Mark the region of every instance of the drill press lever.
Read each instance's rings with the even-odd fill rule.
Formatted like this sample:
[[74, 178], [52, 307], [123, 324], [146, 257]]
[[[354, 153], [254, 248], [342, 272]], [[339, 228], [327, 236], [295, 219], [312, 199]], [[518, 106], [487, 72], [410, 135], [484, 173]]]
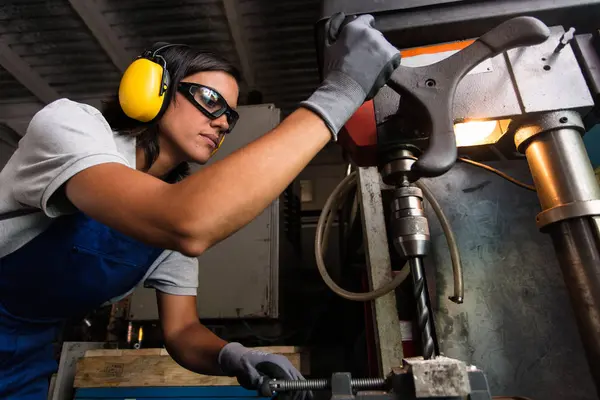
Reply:
[[447, 58], [434, 64], [415, 68], [400, 66], [395, 70], [388, 84], [390, 88], [420, 105], [430, 123], [429, 145], [413, 166], [414, 176], [433, 177], [441, 175], [448, 171], [456, 161], [457, 151], [454, 131], [453, 104], [456, 88], [463, 77], [478, 64], [486, 59], [513, 48], [538, 44], [547, 40], [550, 35], [549, 28], [539, 20], [531, 17], [517, 17], [503, 23], [482, 36], [469, 46]]

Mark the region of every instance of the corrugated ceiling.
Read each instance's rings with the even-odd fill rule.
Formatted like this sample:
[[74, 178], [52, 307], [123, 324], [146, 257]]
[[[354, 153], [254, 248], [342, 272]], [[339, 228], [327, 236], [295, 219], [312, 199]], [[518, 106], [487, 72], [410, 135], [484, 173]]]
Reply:
[[298, 102], [307, 98], [318, 84], [318, 74], [313, 32], [313, 27], [319, 16], [320, 0], [295, 0], [279, 1], [257, 0], [241, 0], [239, 3], [245, 31], [248, 37], [252, 63], [255, 73], [259, 90], [263, 93], [265, 102], [273, 102], [288, 111]]
[[31, 102], [35, 102], [36, 98], [7, 71], [0, 66], [0, 103], [12, 103]]
[[[0, 6], [0, 41], [4, 43], [62, 96], [82, 101], [106, 98], [116, 91], [120, 73], [89, 28], [67, 0], [4, 0]], [[256, 0], [236, 0], [239, 25], [233, 29], [240, 29], [256, 84], [254, 88], [263, 94], [263, 102], [273, 102], [287, 112], [312, 92], [318, 83], [314, 45], [313, 26], [319, 16], [320, 2], [316, 0], [282, 0], [278, 1]], [[88, 0], [114, 32], [126, 54], [133, 58], [145, 47], [156, 41], [180, 42], [220, 52], [239, 66], [240, 62], [222, 0]], [[5, 70], [0, 69], [0, 103], [36, 103], [36, 97]], [[244, 84], [240, 104], [245, 104], [247, 88]], [[2, 112], [0, 107], [0, 120], [11, 117]]]
[[[0, 39], [62, 96], [78, 99], [89, 97], [103, 97], [114, 92], [119, 78], [118, 70], [114, 66], [84, 23], [73, 10], [67, 0], [4, 0], [0, 10]], [[0, 86], [0, 91], [4, 92], [4, 86]]]
[[126, 1], [114, 0], [107, 0], [100, 3], [103, 15], [116, 33], [126, 49], [133, 54], [138, 54], [146, 47], [154, 42], [163, 41], [175, 43], [185, 43], [190, 45], [219, 51], [234, 62], [238, 61], [229, 31], [229, 28], [221, 0], [196, 0], [153, 1], [137, 0]]

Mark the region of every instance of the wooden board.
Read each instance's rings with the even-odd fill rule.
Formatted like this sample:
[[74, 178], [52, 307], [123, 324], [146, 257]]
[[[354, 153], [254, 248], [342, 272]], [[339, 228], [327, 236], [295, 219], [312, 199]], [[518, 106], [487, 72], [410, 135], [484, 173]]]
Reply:
[[73, 387], [78, 361], [85, 356], [86, 351], [100, 349], [105, 346], [105, 342], [64, 342], [62, 347], [55, 386], [52, 392], [52, 397], [48, 400], [73, 400]]
[[[90, 350], [79, 360], [75, 377], [74, 387], [78, 388], [91, 387], [132, 387], [155, 386], [233, 386], [238, 385], [236, 378], [200, 375], [190, 371], [178, 365], [169, 355], [165, 349], [141, 349], [139, 350]], [[262, 347], [256, 348], [266, 352], [285, 355], [294, 366], [304, 374], [309, 374], [309, 362], [308, 354], [297, 347], [279, 346], [277, 347]]]

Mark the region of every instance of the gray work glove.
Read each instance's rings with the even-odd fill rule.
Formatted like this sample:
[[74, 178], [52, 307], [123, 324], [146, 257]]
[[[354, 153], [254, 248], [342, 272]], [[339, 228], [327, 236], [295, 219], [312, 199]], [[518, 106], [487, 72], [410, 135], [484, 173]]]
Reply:
[[337, 140], [337, 133], [365, 100], [372, 98], [389, 79], [394, 70], [400, 65], [400, 55], [398, 50], [385, 39], [382, 33], [374, 28], [374, 18], [370, 15], [363, 15], [345, 24], [346, 17], [342, 12], [333, 15], [325, 26], [326, 43], [324, 49], [324, 68], [323, 72], [324, 80], [319, 88], [305, 101], [301, 105], [320, 115], [333, 134], [333, 139]]
[[[229, 376], [235, 376], [241, 386], [247, 389], [261, 391], [261, 386], [265, 380], [275, 379], [294, 380], [304, 380], [303, 376], [291, 363], [286, 357], [244, 347], [239, 343], [232, 342], [225, 345], [218, 355], [218, 362], [223, 372]], [[285, 397], [294, 400], [307, 400], [312, 399], [312, 393], [305, 391], [294, 391]], [[263, 392], [261, 394], [264, 396], [269, 394]]]

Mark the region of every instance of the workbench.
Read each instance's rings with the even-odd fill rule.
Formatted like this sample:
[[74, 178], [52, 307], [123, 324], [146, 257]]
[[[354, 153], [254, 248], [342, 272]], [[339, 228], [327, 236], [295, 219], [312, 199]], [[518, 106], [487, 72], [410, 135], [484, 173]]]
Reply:
[[177, 400], [181, 399], [192, 400], [209, 400], [213, 399], [226, 400], [232, 400], [248, 398], [258, 398], [256, 391], [247, 390], [238, 386], [206, 386], [204, 387], [115, 387], [93, 388], [81, 388], [76, 390], [75, 400], [134, 400], [132, 399], [141, 400], [145, 399], [160, 400]]
[[[171, 357], [165, 349], [154, 349], [126, 350], [111, 349], [88, 350], [78, 362], [74, 382], [75, 400], [100, 399], [204, 399], [232, 400], [259, 396], [256, 391], [246, 390], [238, 385], [236, 378], [224, 376], [212, 376], [197, 374], [178, 365]], [[286, 356], [294, 366], [304, 374], [309, 374], [309, 354], [301, 348], [290, 346], [258, 347], [262, 351]]]

